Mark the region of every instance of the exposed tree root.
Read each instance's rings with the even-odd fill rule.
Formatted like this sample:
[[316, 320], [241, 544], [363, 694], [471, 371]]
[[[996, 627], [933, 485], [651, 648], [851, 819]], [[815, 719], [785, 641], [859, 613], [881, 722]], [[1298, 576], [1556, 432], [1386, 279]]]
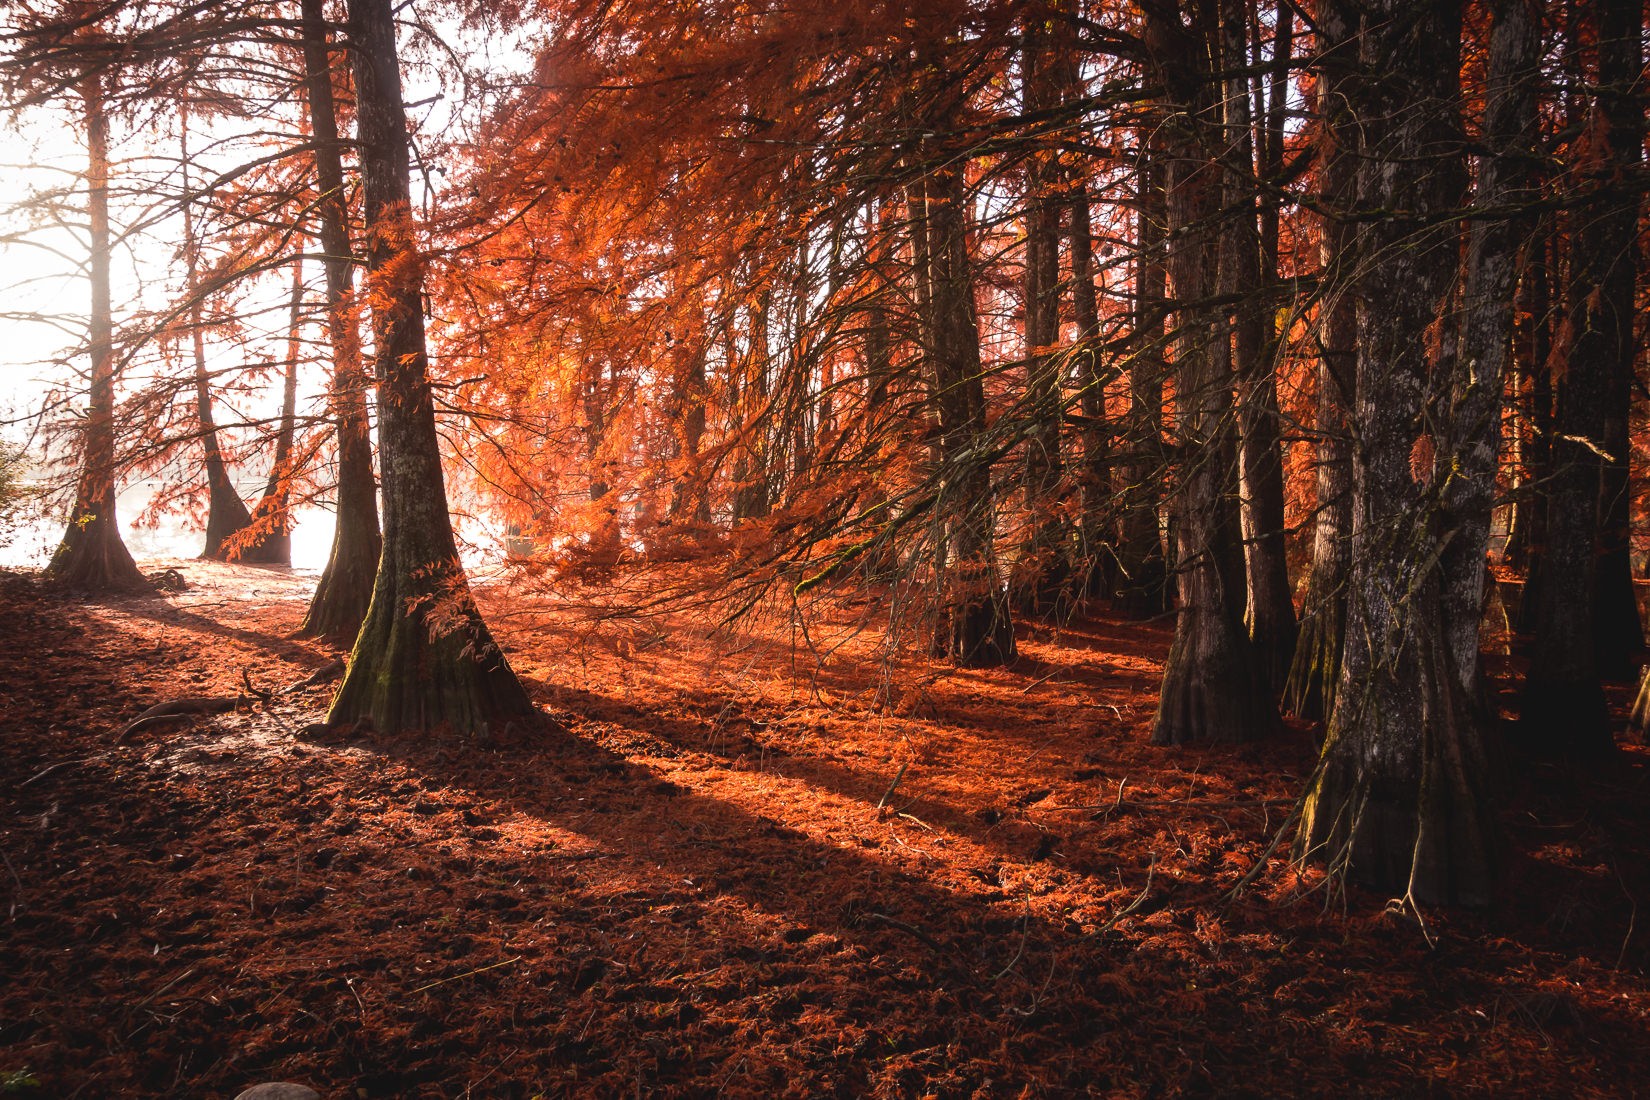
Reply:
[[229, 696], [214, 696], [188, 697], [160, 703], [144, 711], [118, 733], [114, 740], [115, 745], [125, 744], [134, 733], [165, 721], [196, 715], [207, 715], [225, 713], [235, 709], [244, 702], [249, 701], [249, 697], [244, 695]]
[[133, 734], [167, 721], [198, 715], [211, 715], [230, 712], [245, 704], [256, 702], [267, 704], [275, 697], [293, 694], [306, 688], [332, 680], [342, 674], [344, 667], [342, 660], [334, 660], [318, 668], [308, 676], [285, 687], [271, 691], [258, 689], [251, 684], [249, 677], [243, 672], [244, 692], [231, 696], [208, 696], [188, 697], [162, 702], [145, 710], [119, 732], [114, 739], [115, 746], [125, 744]]

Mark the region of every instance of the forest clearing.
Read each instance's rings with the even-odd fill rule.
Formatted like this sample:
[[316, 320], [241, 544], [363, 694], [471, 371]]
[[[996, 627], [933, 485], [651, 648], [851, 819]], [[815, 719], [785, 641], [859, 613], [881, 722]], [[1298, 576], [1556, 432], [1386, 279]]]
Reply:
[[[1257, 865], [1298, 798], [1316, 743], [1302, 726], [1263, 744], [1181, 751], [1147, 742], [1168, 628], [1099, 620], [1028, 632], [1010, 669], [966, 670], [917, 661], [881, 702], [874, 625], [822, 663], [769, 632], [711, 641], [683, 619], [594, 618], [579, 599], [484, 606], [536, 701], [561, 725], [488, 742], [319, 733], [332, 683], [214, 717], [193, 716], [113, 741], [151, 703], [299, 683], [337, 651], [287, 637], [302, 616], [305, 584], [269, 568], [169, 561], [188, 581], [184, 593], [83, 606], [12, 574], [0, 580], [16, 642], [0, 658], [7, 690], [5, 933], [0, 941], [0, 1070], [39, 1081], [18, 1095], [229, 1096], [257, 1080], [301, 1080], [329, 1096], [1469, 1095], [1631, 1095], [1650, 1068], [1648, 938], [1637, 905], [1650, 894], [1650, 752], [1633, 744], [1608, 774], [1540, 764], [1519, 778], [1507, 815], [1515, 846], [1506, 903], [1490, 914], [1427, 912], [1424, 926], [1380, 896], [1295, 873], [1279, 854]], [[827, 629], [846, 635], [863, 615], [843, 606]]]

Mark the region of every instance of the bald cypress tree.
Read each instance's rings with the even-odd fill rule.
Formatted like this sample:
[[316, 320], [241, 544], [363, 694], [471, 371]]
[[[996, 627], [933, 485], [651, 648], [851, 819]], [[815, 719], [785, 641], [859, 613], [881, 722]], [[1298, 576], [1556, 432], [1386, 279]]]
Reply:
[[76, 83], [85, 122], [88, 158], [87, 181], [91, 298], [88, 333], [90, 363], [87, 410], [81, 429], [81, 452], [74, 506], [62, 539], [48, 564], [47, 576], [73, 587], [90, 591], [139, 590], [147, 585], [121, 537], [116, 515], [116, 478], [115, 387], [117, 364], [113, 340], [113, 312], [110, 281], [111, 233], [109, 202], [109, 129], [106, 76], [93, 70]]
[[1269, 733], [1278, 721], [1265, 666], [1243, 623], [1246, 581], [1238, 518], [1237, 439], [1227, 323], [1211, 305], [1219, 262], [1219, 235], [1216, 219], [1221, 203], [1222, 173], [1216, 155], [1220, 130], [1214, 83], [1205, 63], [1219, 34], [1196, 14], [1188, 25], [1172, 7], [1155, 5], [1148, 9], [1148, 43], [1159, 80], [1168, 98], [1161, 136], [1165, 172], [1168, 251], [1166, 265], [1173, 296], [1174, 376], [1179, 465], [1174, 498], [1174, 529], [1178, 605], [1174, 640], [1166, 663], [1153, 739], [1158, 744], [1246, 741]]
[[1456, 440], [1439, 433], [1432, 396], [1461, 364], [1433, 334], [1444, 324], [1459, 266], [1459, 215], [1467, 184], [1460, 116], [1461, 6], [1424, 0], [1379, 0], [1346, 8], [1359, 53], [1344, 82], [1345, 100], [1358, 138], [1355, 223], [1357, 342], [1354, 395], [1348, 415], [1354, 440], [1350, 570], [1341, 676], [1319, 768], [1307, 795], [1298, 854], [1323, 859], [1356, 881], [1421, 902], [1485, 904], [1493, 890], [1497, 843], [1483, 722], [1462, 682], [1440, 559], [1457, 539], [1459, 554], [1483, 556], [1486, 531], [1461, 524], [1440, 505], [1457, 464], [1447, 448], [1477, 445], [1479, 424]]
[[422, 266], [410, 210], [409, 159], [391, 0], [352, 0], [358, 127], [366, 217], [369, 293], [372, 302], [384, 505], [384, 546], [368, 610], [328, 720], [333, 723], [364, 720], [385, 731], [444, 727], [471, 733], [531, 716], [536, 711], [476, 609], [458, 555], [449, 516], [427, 364], [422, 307]]

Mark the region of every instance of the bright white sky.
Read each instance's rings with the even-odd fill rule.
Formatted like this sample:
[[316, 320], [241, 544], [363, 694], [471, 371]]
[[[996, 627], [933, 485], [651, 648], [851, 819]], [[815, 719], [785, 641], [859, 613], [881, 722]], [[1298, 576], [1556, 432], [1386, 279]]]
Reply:
[[[35, 414], [53, 391], [79, 394], [84, 384], [74, 374], [86, 367], [86, 356], [72, 353], [83, 341], [90, 291], [85, 269], [84, 193], [76, 191], [59, 203], [61, 225], [40, 213], [39, 196], [77, 186], [87, 158], [76, 102], [63, 103], [8, 124], [0, 130], [0, 438], [15, 443], [30, 438]], [[182, 225], [173, 219], [117, 246], [112, 268], [116, 326], [143, 308], [156, 309], [173, 299], [180, 289], [183, 270], [175, 257]], [[123, 209], [117, 197], [124, 179], [130, 181], [157, 169], [149, 158], [176, 158], [178, 136], [170, 113], [159, 112], [148, 121], [156, 129], [134, 132], [131, 124], [115, 119], [111, 128], [111, 184], [117, 198], [112, 215], [116, 238], [132, 223], [138, 212], [130, 204]], [[290, 268], [274, 273], [247, 303], [258, 317], [244, 346], [208, 346], [209, 367], [215, 371], [252, 361], [281, 361], [285, 353], [285, 301], [290, 291]], [[449, 125], [453, 98], [439, 95], [443, 78], [451, 75], [409, 66], [406, 76], [407, 101], [422, 104], [412, 113], [424, 133]], [[444, 26], [443, 35], [477, 49], [486, 66], [528, 72], [530, 55], [521, 34], [468, 34]], [[233, 422], [236, 416], [268, 417], [278, 409], [277, 378], [261, 394], [228, 401], [220, 411], [220, 422]], [[230, 134], [207, 133], [208, 125], [197, 119], [190, 127], [192, 152], [208, 147], [208, 139], [232, 138], [212, 154], [222, 164], [237, 164], [239, 151]], [[300, 373], [300, 414], [317, 409], [324, 388], [324, 368], [318, 363]], [[318, 555], [323, 565], [331, 523], [323, 514], [307, 555], [302, 522], [295, 539], [295, 558]], [[248, 497], [267, 472], [268, 455], [250, 454], [236, 475]], [[127, 373], [125, 393], [158, 370], [192, 369], [182, 364], [166, 369], [156, 357], [136, 362]], [[318, 263], [308, 266], [313, 296], [322, 278]], [[440, 51], [408, 49], [408, 56], [444, 56]], [[136, 509], [122, 500], [126, 527]], [[177, 537], [188, 544], [198, 541], [191, 531]]]

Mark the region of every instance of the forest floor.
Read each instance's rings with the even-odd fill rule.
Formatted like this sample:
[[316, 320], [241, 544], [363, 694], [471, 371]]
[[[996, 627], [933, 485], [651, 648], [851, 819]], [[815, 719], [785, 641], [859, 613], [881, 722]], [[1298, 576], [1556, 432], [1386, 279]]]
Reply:
[[145, 707], [175, 698], [290, 686], [340, 656], [325, 645], [292, 640], [309, 584], [281, 571], [173, 561], [190, 586], [178, 594], [91, 604], [0, 573], [0, 791], [0, 1094], [227, 1097], [257, 1080], [299, 1080], [334, 1098], [515, 1096], [1630, 1095], [1650, 1087], [1650, 911], [1650, 753], [1636, 744], [1596, 772], [1514, 761], [1503, 812], [1512, 838], [1505, 902], [1489, 913], [1412, 913], [1357, 890], [1336, 897], [1275, 854], [1234, 898], [1290, 813], [1315, 753], [1307, 726], [1255, 747], [1168, 750], [1146, 742], [1168, 626], [1098, 620], [1022, 632], [1023, 658], [1008, 670], [957, 671], [916, 658], [886, 666], [856, 604], [826, 607], [806, 639], [779, 627], [720, 637], [689, 618], [592, 613], [599, 603], [480, 593], [491, 623], [535, 697], [562, 726], [472, 741], [331, 735], [317, 731], [333, 685], [323, 683], [238, 709], [116, 735]]

